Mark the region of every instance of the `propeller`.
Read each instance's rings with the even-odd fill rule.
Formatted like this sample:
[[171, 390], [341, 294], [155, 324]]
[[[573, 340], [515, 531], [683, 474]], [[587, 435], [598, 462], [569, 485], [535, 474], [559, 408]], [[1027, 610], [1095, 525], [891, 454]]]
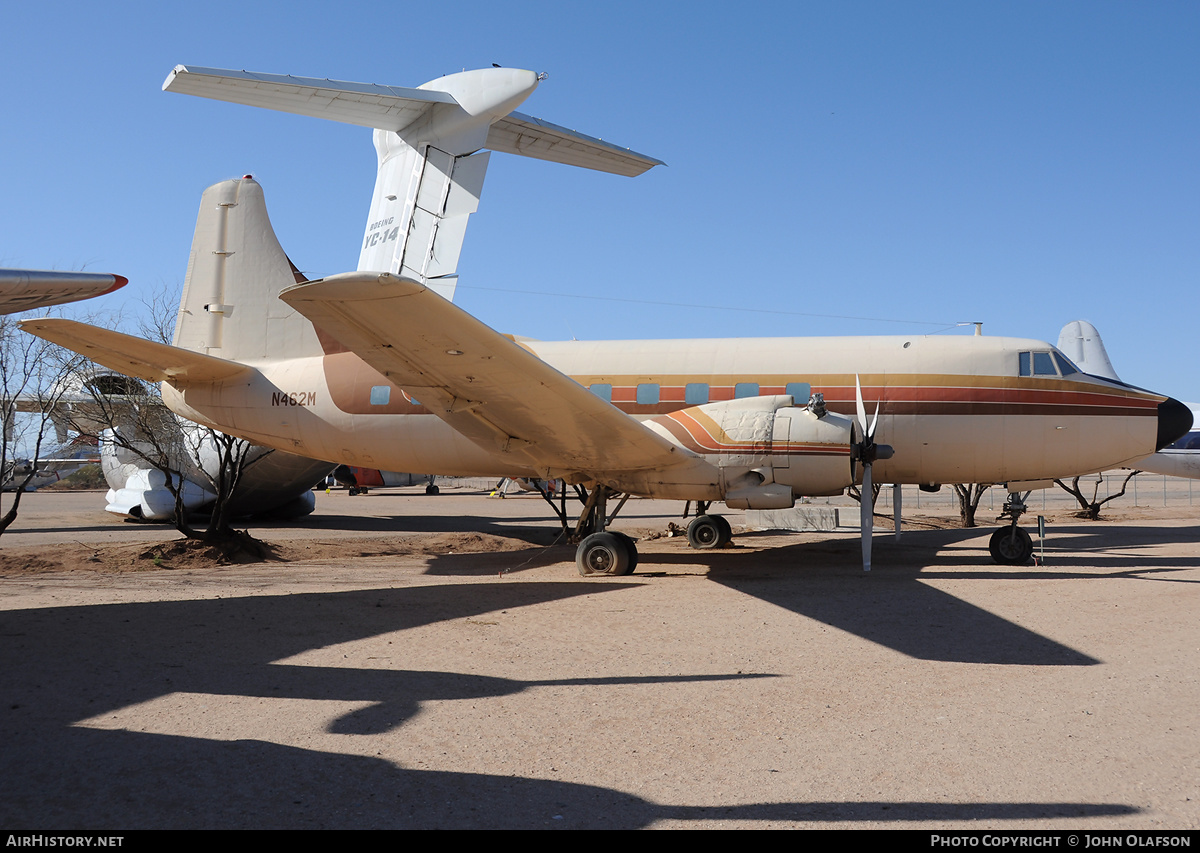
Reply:
[[860, 503], [860, 521], [864, 572], [869, 572], [871, 568], [871, 551], [873, 532], [873, 503], [872, 470], [874, 461], [892, 458], [893, 450], [892, 446], [876, 444], [874, 440], [875, 431], [878, 424], [879, 408], [878, 401], [873, 419], [868, 426], [865, 407], [859, 378], [856, 373], [856, 399], [857, 415], [862, 438], [853, 445], [852, 458], [856, 459], [863, 465], [863, 472]]

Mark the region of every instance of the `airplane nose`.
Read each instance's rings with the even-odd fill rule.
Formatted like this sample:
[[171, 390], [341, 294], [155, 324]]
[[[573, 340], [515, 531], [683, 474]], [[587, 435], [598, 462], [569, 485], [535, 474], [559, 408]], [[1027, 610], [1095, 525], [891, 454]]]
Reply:
[[1158, 425], [1156, 450], [1160, 450], [1181, 438], [1191, 430], [1193, 423], [1192, 412], [1188, 406], [1172, 398], [1168, 398], [1158, 405]]

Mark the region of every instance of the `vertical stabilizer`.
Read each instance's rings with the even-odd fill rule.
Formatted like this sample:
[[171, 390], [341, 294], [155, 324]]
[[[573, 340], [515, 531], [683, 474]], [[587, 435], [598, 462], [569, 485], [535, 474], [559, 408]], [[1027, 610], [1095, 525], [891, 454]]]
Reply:
[[1088, 374], [1115, 381], [1120, 381], [1109, 358], [1099, 333], [1091, 323], [1086, 321], [1072, 321], [1062, 328], [1057, 347], [1083, 371]]
[[374, 130], [374, 141], [379, 160], [376, 184], [357, 269], [364, 271], [386, 271], [419, 281], [452, 301], [457, 280], [456, 270], [469, 216], [477, 210], [490, 152], [456, 155], [429, 145], [421, 145], [419, 150], [392, 131]]
[[528, 70], [493, 67], [447, 75], [413, 89], [391, 86], [179, 65], [166, 77], [164, 90], [372, 127], [378, 159], [377, 179], [357, 264], [360, 271], [393, 273], [421, 282], [448, 299], [453, 298], [457, 266], [468, 218], [477, 209], [490, 154], [486, 149], [629, 176], [639, 175], [662, 161], [515, 111], [546, 77]]
[[234, 361], [245, 362], [319, 355], [323, 352], [311, 323], [277, 298], [281, 290], [298, 282], [292, 265], [279, 243], [268, 219], [262, 187], [248, 177], [222, 182], [206, 189], [202, 198], [174, 338], [175, 346]]

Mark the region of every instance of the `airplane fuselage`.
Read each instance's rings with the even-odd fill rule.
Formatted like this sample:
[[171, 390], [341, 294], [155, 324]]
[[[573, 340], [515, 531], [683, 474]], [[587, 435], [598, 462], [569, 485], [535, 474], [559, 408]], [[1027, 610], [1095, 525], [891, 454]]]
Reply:
[[[1159, 395], [1073, 371], [1049, 344], [1035, 340], [993, 337], [910, 337], [804, 338], [566, 342], [519, 341], [522, 346], [636, 419], [649, 420], [693, 406], [745, 397], [791, 394], [802, 407], [811, 393], [822, 393], [831, 412], [854, 414], [856, 375], [869, 413], [880, 407], [876, 441], [894, 447], [894, 457], [876, 463], [875, 482], [931, 484], [936, 483], [1037, 481], [1103, 470], [1154, 451], [1159, 440]], [[528, 463], [465, 438], [351, 352], [331, 352], [323, 356], [260, 364], [235, 381], [179, 390], [164, 385], [164, 399], [179, 414], [263, 444], [306, 456], [365, 467], [475, 476], [562, 476], [562, 471], [531, 468]], [[646, 489], [664, 497], [687, 498], [678, 488]]]

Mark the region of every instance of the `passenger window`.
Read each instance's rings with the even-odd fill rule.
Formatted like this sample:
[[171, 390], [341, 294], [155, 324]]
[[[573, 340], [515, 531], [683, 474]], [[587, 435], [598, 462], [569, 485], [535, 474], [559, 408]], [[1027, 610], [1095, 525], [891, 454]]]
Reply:
[[390, 400], [390, 386], [372, 386], [370, 393], [370, 404], [377, 406], [385, 406], [389, 404]]
[[792, 396], [795, 405], [800, 406], [806, 405], [811, 397], [811, 387], [810, 383], [792, 382], [785, 385], [785, 394]]
[[660, 397], [660, 388], [658, 383], [642, 383], [637, 386], [636, 401], [638, 405], [655, 405], [659, 403]]
[[759, 396], [759, 384], [751, 382], [740, 382], [735, 385], [734, 394], [735, 399]]
[[612, 399], [612, 387], [611, 383], [597, 383], [589, 385], [589, 390], [594, 394], [604, 400], [611, 403]]
[[710, 398], [710, 391], [708, 383], [688, 383], [685, 388], [685, 403], [689, 405], [702, 405], [708, 403]]

